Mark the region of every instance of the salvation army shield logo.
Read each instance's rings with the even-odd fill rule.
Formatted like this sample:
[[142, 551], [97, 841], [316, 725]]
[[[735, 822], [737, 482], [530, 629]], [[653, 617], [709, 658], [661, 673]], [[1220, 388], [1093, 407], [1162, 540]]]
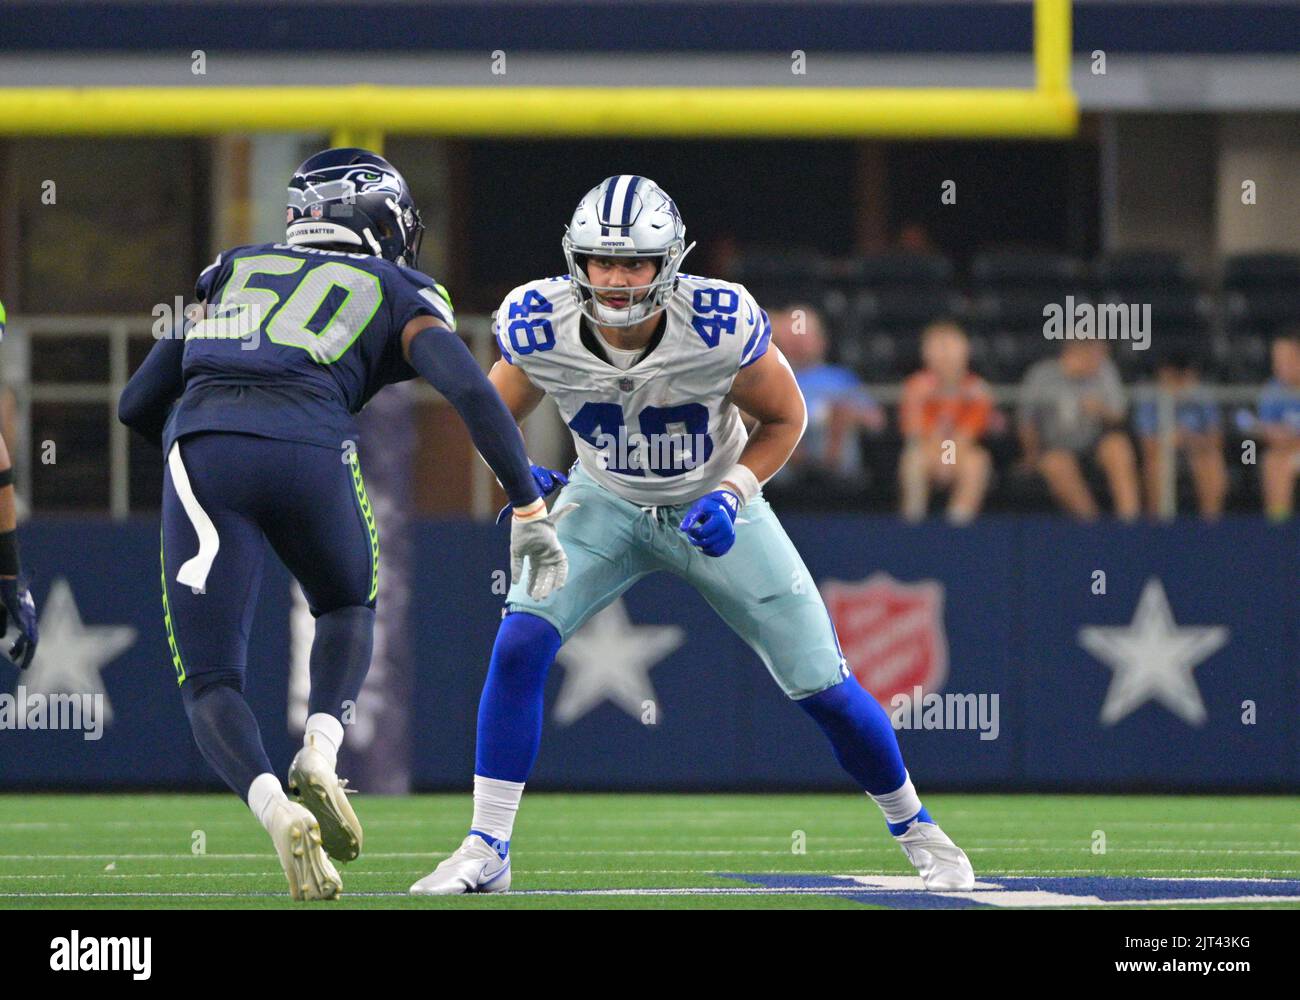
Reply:
[[829, 580], [820, 588], [838, 635], [841, 650], [856, 679], [886, 708], [897, 693], [911, 696], [918, 685], [928, 693], [941, 690], [948, 676], [947, 642], [943, 622], [943, 585], [936, 580], [902, 583], [882, 570], [858, 583]]

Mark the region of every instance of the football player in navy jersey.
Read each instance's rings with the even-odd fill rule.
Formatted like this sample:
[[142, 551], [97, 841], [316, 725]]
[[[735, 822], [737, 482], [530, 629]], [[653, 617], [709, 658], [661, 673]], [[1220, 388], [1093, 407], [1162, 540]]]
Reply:
[[[171, 657], [196, 742], [204, 756], [271, 834], [295, 899], [333, 898], [342, 887], [331, 858], [351, 861], [361, 852], [362, 830], [335, 769], [345, 707], [357, 698], [370, 663], [378, 583], [379, 539], [361, 473], [354, 416], [381, 387], [422, 375], [453, 404], [513, 505], [510, 551], [515, 580], [527, 557], [538, 599], [563, 585], [568, 564], [554, 527], [563, 511], [548, 515], [512, 416], [456, 332], [454, 312], [445, 288], [415, 269], [423, 227], [405, 179], [385, 159], [362, 149], [333, 149], [312, 156], [297, 169], [289, 185], [286, 241], [223, 251], [197, 280], [199, 304], [177, 335], [159, 340], [121, 395], [119, 419], [162, 447], [165, 458], [162, 516], [162, 601]], [[301, 585], [316, 623], [310, 659], [311, 692], [304, 744], [289, 769], [290, 799], [273, 770], [243, 691], [248, 645], [267, 541]]]

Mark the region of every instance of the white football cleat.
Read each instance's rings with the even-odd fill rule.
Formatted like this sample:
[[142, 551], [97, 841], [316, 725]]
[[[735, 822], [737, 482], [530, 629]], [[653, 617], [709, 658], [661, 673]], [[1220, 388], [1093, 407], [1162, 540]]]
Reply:
[[338, 778], [334, 769], [320, 752], [311, 746], [305, 746], [296, 755], [289, 770], [288, 783], [289, 790], [315, 817], [319, 824], [321, 840], [327, 853], [333, 858], [345, 862], [355, 860], [361, 851], [363, 836], [361, 824], [347, 797], [354, 791], [347, 788], [347, 780]]
[[971, 891], [976, 881], [973, 869], [966, 855], [935, 823], [917, 822], [904, 833], [895, 837], [901, 849], [918, 871], [928, 891]]
[[508, 891], [511, 880], [511, 868], [509, 854], [503, 860], [494, 848], [477, 834], [468, 835], [458, 849], [431, 873], [411, 886], [409, 891], [413, 895], [443, 895], [473, 893], [491, 893]]
[[314, 816], [304, 807], [296, 803], [288, 802], [277, 806], [271, 821], [271, 835], [288, 881], [292, 898], [296, 900], [334, 899], [341, 892], [342, 884], [339, 874], [322, 849], [320, 827]]

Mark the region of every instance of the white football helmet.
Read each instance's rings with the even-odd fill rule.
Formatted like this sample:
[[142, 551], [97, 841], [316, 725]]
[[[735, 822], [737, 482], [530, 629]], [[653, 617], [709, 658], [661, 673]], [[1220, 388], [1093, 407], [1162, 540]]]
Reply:
[[[581, 312], [594, 322], [605, 326], [630, 327], [664, 310], [672, 293], [682, 262], [694, 245], [685, 244], [685, 227], [674, 201], [652, 180], [637, 175], [620, 175], [608, 178], [582, 197], [562, 241], [572, 283], [572, 290]], [[591, 256], [653, 258], [659, 262], [656, 277], [649, 285], [627, 287], [629, 306], [618, 309], [598, 302], [586, 270], [586, 259]]]

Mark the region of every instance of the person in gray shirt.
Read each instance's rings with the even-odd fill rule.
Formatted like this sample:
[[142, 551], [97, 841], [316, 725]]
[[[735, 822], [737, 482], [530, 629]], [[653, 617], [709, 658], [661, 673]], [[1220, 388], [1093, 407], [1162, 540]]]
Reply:
[[1091, 455], [1106, 476], [1116, 515], [1125, 520], [1135, 519], [1141, 509], [1135, 453], [1128, 435], [1124, 432], [1127, 399], [1116, 368], [1107, 356], [1107, 342], [1092, 340], [1064, 341], [1060, 357], [1037, 362], [1027, 373], [1021, 387], [1019, 431], [1026, 464], [1044, 478], [1054, 498], [1070, 514], [1089, 521], [1098, 517], [1098, 507], [1081, 470], [1081, 459]]

